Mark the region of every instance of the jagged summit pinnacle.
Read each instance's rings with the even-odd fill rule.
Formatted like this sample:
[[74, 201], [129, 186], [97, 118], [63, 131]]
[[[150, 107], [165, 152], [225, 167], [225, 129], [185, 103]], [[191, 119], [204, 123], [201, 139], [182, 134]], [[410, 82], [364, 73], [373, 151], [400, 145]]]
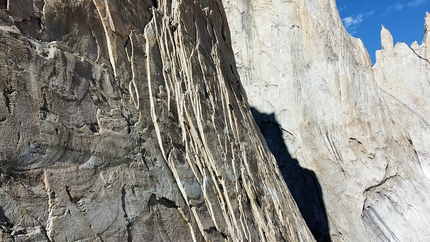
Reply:
[[381, 46], [383, 50], [389, 50], [393, 49], [393, 38], [389, 30], [387, 29], [382, 25], [381, 34]]

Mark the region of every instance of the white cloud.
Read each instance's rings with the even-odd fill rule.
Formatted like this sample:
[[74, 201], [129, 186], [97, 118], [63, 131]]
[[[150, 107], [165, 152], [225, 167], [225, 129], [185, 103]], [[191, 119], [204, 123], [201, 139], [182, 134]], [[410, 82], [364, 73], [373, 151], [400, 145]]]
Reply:
[[399, 11], [401, 11], [402, 10], [404, 5], [397, 2], [394, 6], [394, 10]]
[[360, 24], [363, 20], [362, 17], [355, 17], [354, 19], [354, 16], [348, 16], [350, 17], [343, 18], [343, 21], [346, 28], [348, 28], [352, 26]]
[[408, 8], [409, 7], [417, 7], [427, 2], [429, 0], [414, 0], [407, 3]]
[[393, 12], [401, 11], [403, 9], [404, 5], [405, 4], [401, 4], [398, 2], [397, 1], [394, 5], [390, 6], [387, 9], [386, 7], [386, 12], [385, 14], [381, 14], [384, 15], [389, 14]]
[[339, 12], [341, 12], [347, 9], [347, 5], [345, 4], [342, 6], [338, 7]]
[[349, 16], [342, 19], [343, 22], [345, 27], [351, 35], [356, 33], [358, 31], [356, 31], [359, 26], [364, 20], [365, 18], [370, 16], [374, 14], [376, 12], [373, 10], [370, 11], [365, 13], [363, 13], [356, 15]]
[[401, 11], [403, 8], [403, 4], [401, 4], [398, 2], [393, 6], [394, 10], [399, 11]]

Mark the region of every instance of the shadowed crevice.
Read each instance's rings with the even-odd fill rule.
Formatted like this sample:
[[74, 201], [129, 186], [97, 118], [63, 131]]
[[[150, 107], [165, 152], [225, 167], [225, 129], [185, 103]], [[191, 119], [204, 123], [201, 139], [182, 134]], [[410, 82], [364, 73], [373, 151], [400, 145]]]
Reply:
[[252, 114], [264, 137], [269, 148], [276, 160], [286, 183], [305, 221], [315, 238], [319, 242], [324, 242], [331, 241], [329, 233], [329, 225], [321, 188], [318, 179], [313, 171], [300, 166], [298, 160], [292, 158], [284, 141], [284, 132], [293, 135], [287, 131], [282, 129], [281, 125], [278, 123], [274, 114], [261, 113], [256, 109], [251, 107]]
[[7, 0], [0, 0], [0, 9], [7, 9]]
[[[14, 225], [4, 213], [4, 211], [2, 207], [0, 205], [0, 235], [3, 233], [10, 234], [12, 233]], [[1, 235], [0, 238], [1, 240]]]

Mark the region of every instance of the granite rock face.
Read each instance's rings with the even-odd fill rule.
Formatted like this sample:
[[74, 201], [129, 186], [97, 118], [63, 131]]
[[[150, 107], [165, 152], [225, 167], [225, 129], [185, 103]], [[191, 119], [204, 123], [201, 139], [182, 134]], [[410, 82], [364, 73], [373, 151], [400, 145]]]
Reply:
[[430, 28], [430, 16], [427, 12], [425, 27], [425, 35], [423, 43], [420, 45], [416, 42], [409, 46], [404, 43], [397, 43], [395, 47], [393, 45], [393, 39], [389, 31], [383, 27], [381, 33], [381, 38], [382, 50], [376, 51], [376, 63], [374, 67], [375, 78], [383, 93], [385, 98], [389, 104], [389, 108], [391, 115], [396, 122], [401, 124], [403, 129], [405, 129], [409, 135], [418, 156], [419, 162], [426, 177], [430, 179], [430, 132], [430, 96], [427, 94], [430, 93], [430, 49], [426, 47], [430, 45], [430, 36], [427, 35]]
[[[310, 229], [318, 241], [426, 241], [430, 240], [429, 224], [430, 207], [429, 152], [430, 148], [429, 123], [429, 49], [430, 39], [427, 35], [422, 45], [414, 44], [410, 47], [403, 44], [393, 46], [392, 37], [386, 29], [382, 31], [382, 49], [378, 54], [376, 66], [372, 67], [368, 54], [361, 40], [349, 36], [343, 27], [334, 0], [325, 1], [319, 0], [267, 1], [223, 0], [228, 18], [238, 70], [258, 124], [278, 162], [283, 175]], [[426, 32], [429, 28], [430, 17], [426, 18]]]
[[343, 27], [334, 1], [312, 0], [275, 1], [215, 0], [181, 1], [131, 0], [56, 1], [52, 0], [4, 1], [0, 3], [0, 234], [2, 241], [272, 241], [334, 241], [430, 241], [430, 167], [429, 44], [430, 15], [426, 17], [424, 42], [420, 45], [393, 44], [393, 38], [386, 28], [381, 31], [382, 50], [377, 53], [377, 62], [373, 67], [363, 43], [347, 34]]
[[0, 1], [0, 236], [2, 241], [238, 241], [312, 241], [313, 237], [301, 215], [255, 123], [236, 69], [227, 22], [221, 1], [215, 0], [184, 1], [112, 0], [73, 1], [32, 0], [28, 1]]

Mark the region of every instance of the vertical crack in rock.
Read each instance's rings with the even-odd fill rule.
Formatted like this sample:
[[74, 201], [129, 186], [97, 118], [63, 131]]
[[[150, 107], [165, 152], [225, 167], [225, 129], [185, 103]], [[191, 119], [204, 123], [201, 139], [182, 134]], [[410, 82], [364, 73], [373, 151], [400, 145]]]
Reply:
[[126, 228], [127, 240], [128, 242], [132, 242], [132, 235], [131, 231], [132, 221], [130, 217], [128, 216], [126, 208], [126, 194], [125, 185], [123, 185], [121, 193], [121, 206], [124, 214], [124, 218], [126, 221]]
[[39, 220], [35, 219], [35, 221], [39, 224], [41, 231], [43, 235], [46, 240], [46, 241], [51, 242], [51, 240], [48, 235], [48, 233], [45, 227], [41, 224]]
[[158, 0], [151, 0], [152, 2], [153, 7], [157, 9], [158, 9]]

